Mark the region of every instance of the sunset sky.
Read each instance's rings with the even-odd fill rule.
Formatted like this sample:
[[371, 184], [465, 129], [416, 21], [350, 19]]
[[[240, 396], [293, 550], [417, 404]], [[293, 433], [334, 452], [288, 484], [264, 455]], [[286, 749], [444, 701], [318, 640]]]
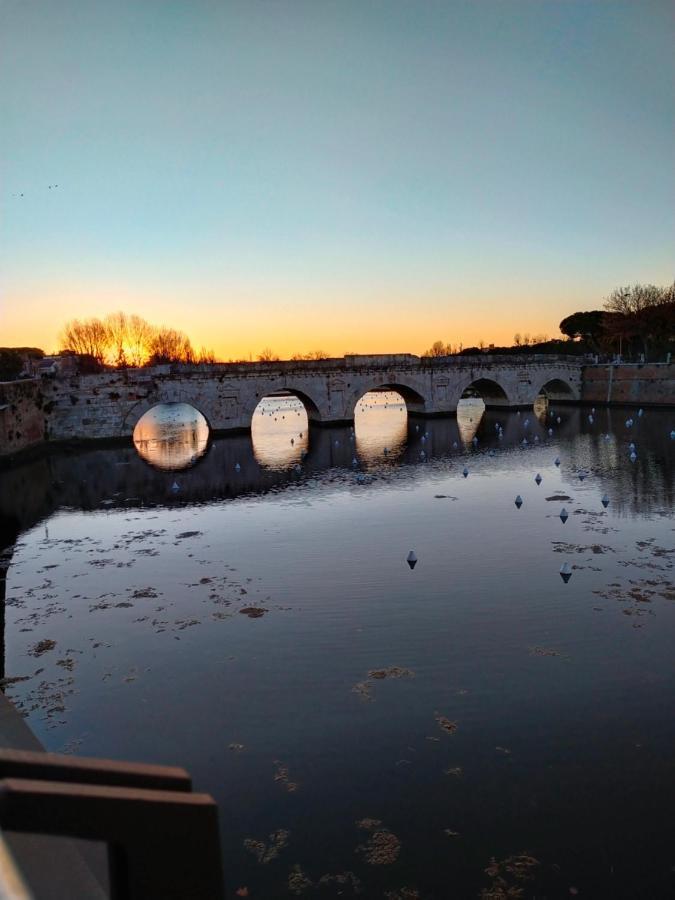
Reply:
[[269, 346], [282, 356], [318, 348], [331, 352], [421, 352], [438, 338], [452, 343], [511, 342], [515, 331], [557, 335], [559, 319], [576, 310], [597, 307], [616, 285], [639, 281], [667, 284], [675, 278], [674, 82], [675, 6], [671, 1], [477, 0], [470, 2], [339, 0], [243, 0], [0, 0], [0, 345], [36, 345], [53, 351], [65, 320], [122, 309], [183, 330], [223, 358], [247, 356]]

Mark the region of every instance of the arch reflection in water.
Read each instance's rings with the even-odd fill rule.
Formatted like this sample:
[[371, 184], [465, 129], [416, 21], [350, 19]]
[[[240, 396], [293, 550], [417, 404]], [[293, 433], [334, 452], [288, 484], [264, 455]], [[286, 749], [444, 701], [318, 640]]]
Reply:
[[546, 425], [546, 418], [549, 407], [549, 400], [546, 395], [540, 394], [535, 400], [533, 406], [533, 413], [542, 425]]
[[133, 432], [133, 441], [137, 451], [142, 458], [155, 467], [164, 470], [182, 470], [194, 465], [207, 450], [209, 438], [209, 426], [206, 419], [197, 409], [186, 403], [166, 403], [157, 405], [145, 413], [138, 422]]
[[254, 457], [261, 466], [267, 469], [281, 471], [292, 467], [301, 462], [309, 447], [309, 423], [306, 409], [301, 400], [294, 396], [267, 396], [260, 401], [254, 412], [251, 422], [251, 437]]
[[371, 462], [381, 461], [385, 456], [396, 459], [402, 454], [405, 448], [407, 436], [407, 408], [404, 398], [396, 391], [369, 391], [360, 399], [355, 408], [354, 418], [355, 440], [357, 455], [361, 462]]
[[478, 396], [467, 396], [459, 400], [457, 407], [457, 423], [460, 439], [466, 447], [471, 444], [478, 431], [481, 422], [485, 413], [486, 407], [484, 400]]

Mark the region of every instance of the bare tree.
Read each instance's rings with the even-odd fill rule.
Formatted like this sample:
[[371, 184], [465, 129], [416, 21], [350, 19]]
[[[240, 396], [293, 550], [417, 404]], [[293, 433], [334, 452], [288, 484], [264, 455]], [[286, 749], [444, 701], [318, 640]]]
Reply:
[[441, 357], [449, 355], [453, 352], [452, 346], [441, 341], [435, 341], [430, 348], [422, 353], [423, 357]]
[[109, 335], [108, 330], [104, 322], [96, 318], [84, 320], [72, 320], [66, 324], [60, 338], [64, 350], [69, 350], [77, 354], [90, 356], [96, 359], [99, 363], [103, 363], [109, 347]]
[[107, 315], [104, 322], [108, 335], [109, 350], [113, 365], [121, 368], [127, 366], [126, 347], [128, 340], [128, 322], [126, 314], [121, 311]]
[[666, 287], [636, 284], [632, 286], [626, 286], [615, 289], [605, 300], [605, 307], [609, 315], [606, 321], [608, 334], [616, 340], [618, 337], [620, 349], [625, 341], [628, 348], [641, 344], [646, 358], [650, 350], [653, 346], [666, 346], [675, 330], [675, 283]]
[[176, 362], [190, 363], [194, 361], [194, 353], [189, 339], [182, 331], [162, 327], [155, 330], [149, 343], [149, 357], [147, 364], [152, 365]]
[[637, 283], [632, 286], [626, 286], [615, 289], [605, 300], [605, 310], [626, 315], [638, 313], [645, 309], [659, 305], [664, 302], [669, 289], [651, 285], [642, 285]]
[[320, 349], [304, 353], [296, 353], [291, 356], [291, 361], [306, 361], [327, 359], [331, 356], [325, 351]]
[[203, 345], [200, 350], [196, 360], [198, 364], [214, 364], [216, 361], [216, 357], [214, 351], [211, 349], [206, 349]]
[[153, 328], [149, 323], [139, 316], [135, 315], [131, 315], [127, 321], [127, 342], [129, 363], [135, 367], [141, 367], [149, 356], [149, 349], [153, 334]]
[[258, 355], [257, 359], [261, 362], [267, 362], [278, 361], [279, 359], [278, 355], [276, 355], [270, 347], [265, 347]]
[[513, 340], [514, 346], [519, 347], [522, 345], [522, 337], [520, 333], [516, 333], [514, 336]]

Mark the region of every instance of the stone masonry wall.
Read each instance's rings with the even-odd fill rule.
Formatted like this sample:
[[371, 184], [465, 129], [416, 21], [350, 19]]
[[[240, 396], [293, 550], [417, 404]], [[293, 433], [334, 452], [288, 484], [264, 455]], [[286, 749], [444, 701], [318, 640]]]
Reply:
[[40, 383], [32, 380], [0, 383], [0, 457], [7, 457], [44, 441], [45, 415], [43, 407], [44, 401]]
[[582, 400], [587, 403], [602, 404], [646, 406], [675, 406], [675, 364], [631, 364], [585, 367], [583, 374]]

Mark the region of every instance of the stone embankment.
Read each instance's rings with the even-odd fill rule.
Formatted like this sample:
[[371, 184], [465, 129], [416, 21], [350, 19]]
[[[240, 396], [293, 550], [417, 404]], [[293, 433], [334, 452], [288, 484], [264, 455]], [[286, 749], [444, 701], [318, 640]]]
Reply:
[[598, 366], [588, 366], [583, 371], [582, 402], [598, 405], [623, 405], [649, 407], [675, 407], [675, 364], [658, 363], [650, 364], [630, 364]]

